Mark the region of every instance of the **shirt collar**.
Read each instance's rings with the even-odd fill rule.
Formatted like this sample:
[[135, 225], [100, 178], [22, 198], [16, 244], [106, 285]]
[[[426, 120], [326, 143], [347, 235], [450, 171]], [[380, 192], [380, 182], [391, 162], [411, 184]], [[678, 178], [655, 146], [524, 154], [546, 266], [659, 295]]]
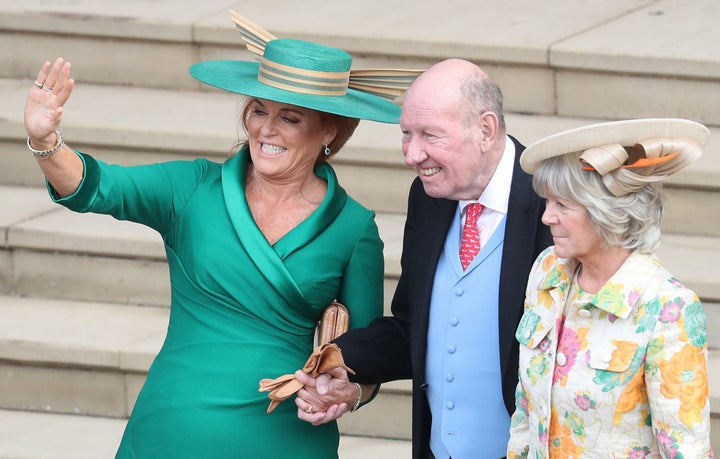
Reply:
[[475, 200], [460, 200], [459, 204], [464, 213], [465, 206], [471, 203], [480, 203], [487, 209], [504, 214], [507, 214], [508, 205], [514, 165], [515, 153], [515, 144], [510, 138], [506, 136], [505, 149], [495, 172], [481, 196]]

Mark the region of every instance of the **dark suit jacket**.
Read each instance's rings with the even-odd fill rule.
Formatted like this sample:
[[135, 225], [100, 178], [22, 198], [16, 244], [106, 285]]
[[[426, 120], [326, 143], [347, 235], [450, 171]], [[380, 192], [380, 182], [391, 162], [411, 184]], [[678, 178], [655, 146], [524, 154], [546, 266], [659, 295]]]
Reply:
[[[366, 328], [353, 330], [337, 339], [347, 365], [356, 371], [355, 380], [362, 383], [376, 384], [393, 380], [413, 378], [413, 459], [428, 458], [431, 417], [425, 390], [425, 369], [428, 323], [431, 293], [436, 267], [458, 203], [452, 200], [431, 198], [425, 193], [419, 177], [411, 186], [401, 261], [402, 272], [392, 302], [392, 316], [376, 319]], [[545, 202], [535, 194], [532, 188], [532, 178], [520, 168], [518, 160], [524, 148], [515, 138], [516, 157], [509, 201], [499, 288], [499, 342], [503, 396], [508, 413], [512, 414], [515, 408], [514, 393], [517, 384], [518, 344], [514, 337], [523, 309], [525, 287], [531, 266], [538, 254], [553, 242], [548, 229], [541, 221]]]

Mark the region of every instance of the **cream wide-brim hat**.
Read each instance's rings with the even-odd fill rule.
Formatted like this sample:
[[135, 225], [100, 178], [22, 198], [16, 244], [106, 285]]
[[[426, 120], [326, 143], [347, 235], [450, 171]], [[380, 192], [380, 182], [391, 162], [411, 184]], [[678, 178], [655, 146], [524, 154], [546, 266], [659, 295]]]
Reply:
[[613, 144], [618, 144], [624, 147], [632, 147], [645, 141], [653, 139], [665, 139], [682, 142], [686, 139], [702, 147], [706, 144], [710, 134], [709, 130], [703, 125], [692, 120], [673, 118], [650, 118], [607, 122], [580, 127], [561, 132], [544, 138], [532, 144], [524, 150], [519, 161], [523, 170], [530, 174], [534, 174], [540, 164], [546, 159], [570, 153], [583, 152], [594, 147], [601, 147]]

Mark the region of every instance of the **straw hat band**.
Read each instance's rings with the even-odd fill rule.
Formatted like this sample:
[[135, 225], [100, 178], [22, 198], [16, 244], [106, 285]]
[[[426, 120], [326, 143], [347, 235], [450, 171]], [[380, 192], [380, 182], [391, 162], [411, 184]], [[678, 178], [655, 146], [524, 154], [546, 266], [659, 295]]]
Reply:
[[342, 96], [347, 93], [350, 71], [340, 72], [319, 71], [283, 65], [263, 57], [260, 63], [258, 77], [259, 81], [272, 87], [300, 93], [324, 96]]

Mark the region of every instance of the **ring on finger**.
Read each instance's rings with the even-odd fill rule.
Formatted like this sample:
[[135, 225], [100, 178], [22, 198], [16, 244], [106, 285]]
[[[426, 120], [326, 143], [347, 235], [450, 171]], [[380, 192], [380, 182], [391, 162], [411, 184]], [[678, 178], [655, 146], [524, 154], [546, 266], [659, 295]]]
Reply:
[[312, 404], [309, 404], [305, 411], [306, 413], [311, 414], [313, 412], [313, 408]]
[[34, 85], [40, 88], [42, 88], [44, 85], [36, 80], [34, 81]]
[[42, 90], [49, 92], [51, 92], [53, 89], [53, 87], [50, 87], [44, 84], [42, 86]]

